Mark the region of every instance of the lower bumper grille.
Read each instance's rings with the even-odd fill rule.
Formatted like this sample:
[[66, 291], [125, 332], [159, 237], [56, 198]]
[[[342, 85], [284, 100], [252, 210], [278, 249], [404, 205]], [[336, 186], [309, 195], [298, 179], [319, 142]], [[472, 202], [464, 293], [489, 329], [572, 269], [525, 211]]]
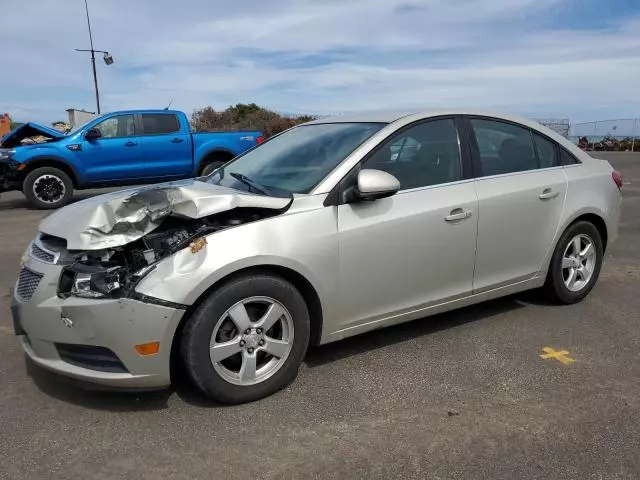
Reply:
[[24, 300], [30, 300], [37, 288], [39, 283], [43, 276], [43, 274], [31, 271], [23, 266], [20, 271], [16, 289], [17, 296]]
[[128, 371], [114, 352], [105, 347], [82, 345], [56, 343], [55, 345], [61, 360], [73, 365], [84, 368], [99, 371], [114, 373], [127, 373]]

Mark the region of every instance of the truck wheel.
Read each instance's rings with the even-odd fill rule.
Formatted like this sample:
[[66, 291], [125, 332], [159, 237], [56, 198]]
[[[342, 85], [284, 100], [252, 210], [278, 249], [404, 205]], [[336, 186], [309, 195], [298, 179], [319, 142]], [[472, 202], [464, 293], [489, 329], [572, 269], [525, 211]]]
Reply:
[[67, 174], [62, 170], [52, 167], [42, 167], [36, 169], [28, 174], [23, 183], [23, 193], [32, 205], [40, 209], [51, 209], [60, 207], [66, 204], [71, 198], [73, 194], [73, 183]]
[[282, 278], [267, 274], [257, 273], [234, 279], [214, 291], [205, 298], [188, 320], [182, 335], [180, 349], [183, 362], [193, 382], [209, 397], [223, 403], [234, 404], [248, 402], [267, 396], [288, 385], [296, 376], [308, 345], [310, 330], [310, 318], [306, 303], [296, 288]]
[[202, 169], [199, 176], [206, 176], [210, 175], [213, 171], [225, 164], [227, 162], [221, 161], [214, 161], [207, 163]]

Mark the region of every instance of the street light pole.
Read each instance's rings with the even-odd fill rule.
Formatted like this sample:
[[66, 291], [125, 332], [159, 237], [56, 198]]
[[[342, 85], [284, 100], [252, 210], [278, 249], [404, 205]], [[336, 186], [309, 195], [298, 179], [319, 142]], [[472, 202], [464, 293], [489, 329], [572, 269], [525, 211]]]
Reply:
[[92, 67], [94, 82], [96, 101], [97, 109], [97, 113], [100, 114], [100, 110], [99, 93], [95, 60], [95, 53], [93, 45], [92, 35], [87, 0], [85, 0], [85, 6], [88, 28], [89, 36], [90, 40], [91, 56]]
[[105, 62], [108, 66], [113, 63], [113, 58], [108, 52], [99, 50], [95, 50], [93, 45], [92, 34], [89, 15], [88, 8], [87, 0], [84, 0], [87, 20], [88, 29], [90, 41], [90, 49], [75, 49], [76, 51], [85, 52], [91, 52], [91, 61], [95, 92], [97, 112], [99, 114], [101, 113], [100, 104], [98, 83], [95, 59], [95, 52], [103, 53]]

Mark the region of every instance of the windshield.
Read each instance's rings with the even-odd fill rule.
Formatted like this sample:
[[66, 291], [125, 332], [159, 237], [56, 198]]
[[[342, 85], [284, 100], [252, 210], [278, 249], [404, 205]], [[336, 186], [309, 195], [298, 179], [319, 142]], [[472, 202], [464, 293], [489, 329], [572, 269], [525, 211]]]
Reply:
[[89, 123], [95, 120], [96, 117], [92, 117], [83, 122], [72, 127], [72, 128], [68, 133], [68, 135], [74, 133], [85, 126]]
[[351, 153], [361, 144], [386, 125], [381, 123], [330, 123], [322, 124], [301, 125], [273, 138], [214, 172], [206, 181], [228, 187], [258, 193], [266, 193], [277, 195], [296, 193], [308, 193]]

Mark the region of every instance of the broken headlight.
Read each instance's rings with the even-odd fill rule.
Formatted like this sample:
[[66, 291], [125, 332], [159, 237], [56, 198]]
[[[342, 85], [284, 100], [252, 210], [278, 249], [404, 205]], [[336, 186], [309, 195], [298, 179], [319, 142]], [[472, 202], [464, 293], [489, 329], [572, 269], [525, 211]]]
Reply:
[[120, 296], [125, 283], [127, 269], [123, 267], [115, 265], [89, 264], [76, 263], [64, 269], [60, 279], [59, 292], [60, 296], [67, 296], [71, 295], [84, 298], [112, 298]]
[[15, 150], [13, 149], [4, 149], [0, 148], [0, 159], [4, 160], [8, 160], [9, 159], [15, 154]]

